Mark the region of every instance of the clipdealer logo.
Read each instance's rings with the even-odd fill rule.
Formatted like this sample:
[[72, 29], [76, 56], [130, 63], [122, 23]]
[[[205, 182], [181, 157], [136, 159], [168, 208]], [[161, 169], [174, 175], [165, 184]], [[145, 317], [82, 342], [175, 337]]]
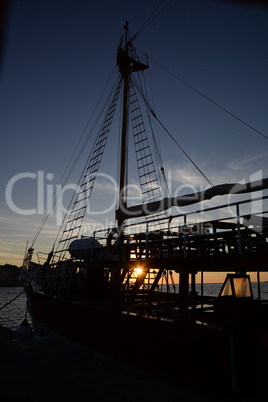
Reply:
[[[89, 194], [83, 195], [86, 191], [91, 191], [83, 185], [79, 185], [72, 183], [63, 185], [59, 184], [53, 184], [54, 174], [42, 171], [35, 172], [22, 172], [15, 175], [8, 181], [5, 191], [5, 196], [8, 207], [15, 213], [19, 215], [30, 215], [50, 213], [51, 214], [55, 212], [61, 216], [65, 215], [69, 210], [65, 207], [68, 203], [68, 195], [76, 193], [74, 197], [78, 203], [84, 197], [88, 199]], [[98, 172], [96, 179], [103, 179], [103, 183], [98, 187], [109, 191], [110, 196], [109, 201], [109, 207], [95, 211], [90, 208], [90, 204], [87, 205], [87, 213], [94, 215], [104, 214], [108, 212], [116, 210], [117, 198], [119, 190], [118, 184], [113, 177], [107, 174]], [[126, 186], [122, 189], [123, 194], [127, 194], [128, 204], [137, 205], [142, 203], [142, 194], [140, 185], [133, 183]], [[36, 208], [22, 208], [22, 203], [20, 199], [16, 194], [19, 188], [22, 194], [26, 187], [27, 181], [32, 181], [30, 193]], [[201, 191], [189, 184], [184, 184], [176, 187], [174, 194], [175, 197], [186, 192], [190, 192]], [[171, 172], [168, 172], [168, 187], [172, 189], [172, 181]], [[181, 212], [178, 206], [176, 211]], [[120, 207], [124, 210], [124, 204]], [[147, 191], [151, 191], [150, 186]]]
[[[38, 214], [42, 215], [56, 213], [57, 224], [61, 224], [63, 218], [68, 211], [67, 204], [69, 204], [70, 194], [74, 194], [78, 203], [83, 201], [83, 197], [88, 199], [87, 195], [85, 196], [85, 187], [73, 183], [69, 183], [64, 185], [58, 184], [53, 184], [54, 174], [42, 171], [36, 173], [30, 172], [22, 172], [15, 175], [9, 180], [6, 186], [5, 195], [7, 204], [11, 211], [19, 215], [26, 215], [28, 216]], [[94, 211], [91, 207], [89, 202], [86, 206], [86, 213], [92, 215], [100, 215], [115, 211], [117, 204], [118, 185], [113, 177], [104, 173], [98, 173], [96, 179], [102, 179], [104, 180], [101, 188], [109, 191], [110, 195], [109, 202], [107, 197], [106, 201], [109, 205], [104, 208], [100, 202], [97, 201], [98, 211]], [[18, 197], [14, 194], [19, 188], [22, 193], [25, 185], [25, 181], [29, 180], [33, 181], [34, 186], [31, 194], [33, 202], [35, 202], [36, 207], [30, 209], [22, 208]], [[142, 196], [140, 186], [136, 184], [130, 184], [124, 191], [128, 196], [128, 201], [134, 205], [141, 204]], [[185, 194], [191, 194], [193, 195], [205, 190], [205, 187], [201, 185], [198, 189], [190, 184], [179, 185], [173, 192], [175, 198]], [[247, 212], [248, 216], [252, 216], [262, 210], [262, 200], [254, 201], [254, 194], [249, 192], [251, 204], [249, 202]], [[232, 196], [235, 195], [235, 185], [232, 193], [227, 195], [227, 201], [226, 206], [229, 206], [229, 217], [237, 218], [237, 210], [232, 206], [233, 202]], [[250, 176], [250, 181], [263, 181], [263, 171], [258, 171]], [[172, 178], [171, 172], [167, 172], [168, 188], [174, 188], [174, 182], [177, 183]], [[185, 215], [184, 207], [174, 206], [177, 214]], [[207, 204], [203, 203], [199, 203], [198, 210], [200, 212], [205, 211]], [[245, 180], [239, 182], [243, 184]], [[122, 210], [125, 207], [121, 206]]]
[[[11, 211], [19, 215], [28, 216], [38, 214], [51, 214], [56, 213], [57, 217], [57, 223], [60, 223], [63, 217], [68, 211], [67, 205], [70, 203], [70, 196], [76, 193], [77, 200], [82, 199], [83, 196], [78, 195], [84, 192], [84, 188], [74, 183], [69, 183], [64, 185], [58, 184], [53, 184], [54, 175], [50, 173], [45, 174], [42, 170], [36, 173], [30, 172], [24, 172], [16, 174], [8, 181], [5, 191], [5, 196], [6, 202]], [[27, 180], [31, 180], [33, 185], [30, 193], [35, 204], [35, 208], [22, 208], [19, 197], [15, 195], [15, 191], [19, 189], [22, 193]], [[98, 177], [104, 178], [112, 188], [112, 192], [116, 193], [117, 184], [111, 176], [99, 172]], [[89, 204], [86, 211], [94, 215], [105, 213], [115, 209], [115, 196], [109, 207], [97, 212], [90, 210]]]
[[[45, 183], [46, 180], [49, 181], [53, 180], [54, 176], [51, 172], [45, 175], [43, 171], [39, 171], [36, 173], [28, 172], [24, 172], [16, 174], [8, 181], [5, 192], [5, 196], [7, 204], [11, 210], [17, 214], [21, 215], [25, 215], [44, 214], [47, 210], [50, 205], [51, 207], [53, 203], [54, 193], [54, 185], [49, 183]], [[18, 185], [24, 186], [25, 184], [24, 180], [28, 179], [34, 180], [36, 183], [36, 192], [33, 193], [33, 197], [37, 196], [36, 203], [36, 208], [29, 209], [21, 208], [15, 200], [14, 191]], [[56, 194], [60, 194], [61, 189], [61, 185], [56, 185]], [[68, 185], [66, 189], [67, 190], [71, 189], [75, 190], [73, 185]]]

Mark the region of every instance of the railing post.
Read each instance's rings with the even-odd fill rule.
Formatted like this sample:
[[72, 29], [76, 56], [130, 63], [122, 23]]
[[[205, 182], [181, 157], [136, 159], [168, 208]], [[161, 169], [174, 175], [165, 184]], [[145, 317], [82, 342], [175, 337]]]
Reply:
[[239, 254], [242, 254], [241, 238], [240, 227], [240, 216], [239, 205], [237, 202], [236, 206], [237, 220], [237, 225], [238, 241], [238, 248]]
[[262, 300], [261, 299], [261, 295], [260, 284], [260, 273], [258, 269], [257, 274], [257, 287], [258, 301]]
[[187, 256], [186, 243], [186, 231], [187, 221], [187, 217], [188, 216], [184, 215], [184, 226], [183, 224], [184, 232], [184, 258], [188, 257]]
[[[94, 241], [92, 242], [91, 255], [91, 262], [93, 259], [93, 249]], [[93, 234], [93, 239], [95, 239], [96, 231], [94, 231]]]
[[[204, 292], [203, 275], [203, 270], [201, 270], [201, 310], [203, 313], [204, 302], [203, 304], [204, 299], [203, 301]], [[202, 322], [203, 324], [203, 321]]]
[[146, 258], [148, 258], [148, 227], [149, 225], [147, 221], [146, 226], [146, 249], [145, 247]]

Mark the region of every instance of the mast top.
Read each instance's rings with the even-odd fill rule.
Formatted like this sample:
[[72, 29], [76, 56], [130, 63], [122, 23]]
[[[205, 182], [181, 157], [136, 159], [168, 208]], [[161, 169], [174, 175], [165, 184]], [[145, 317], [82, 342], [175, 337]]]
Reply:
[[124, 26], [125, 32], [125, 43], [123, 47], [123, 39], [122, 37], [121, 42], [118, 48], [117, 55], [117, 64], [119, 68], [119, 71], [123, 74], [129, 74], [133, 72], [142, 71], [148, 68], [148, 63], [146, 59], [146, 64], [141, 62], [136, 50], [128, 39], [128, 22], [127, 20]]

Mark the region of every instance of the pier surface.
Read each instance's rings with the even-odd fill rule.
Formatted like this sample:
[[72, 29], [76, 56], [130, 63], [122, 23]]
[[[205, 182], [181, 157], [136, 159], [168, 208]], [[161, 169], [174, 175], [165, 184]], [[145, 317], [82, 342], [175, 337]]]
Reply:
[[56, 346], [40, 342], [4, 327], [0, 327], [0, 371], [2, 390], [6, 402], [13, 401], [17, 398], [22, 398], [28, 401], [46, 402], [56, 400], [73, 401], [83, 398], [93, 402], [112, 401], [121, 402], [151, 402], [177, 401], [200, 402], [212, 402], [214, 399], [199, 394], [186, 388], [155, 378], [150, 378], [148, 373], [141, 372], [115, 362], [89, 357], [84, 357]]

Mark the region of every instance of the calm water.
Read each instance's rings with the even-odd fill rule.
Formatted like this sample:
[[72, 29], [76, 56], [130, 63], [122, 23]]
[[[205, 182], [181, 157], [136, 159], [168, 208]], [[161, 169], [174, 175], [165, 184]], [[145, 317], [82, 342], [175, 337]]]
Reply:
[[5, 307], [2, 308], [5, 304], [12, 300], [17, 296], [23, 291], [23, 287], [0, 287], [0, 325], [10, 328], [10, 329], [15, 330], [17, 327], [23, 320], [25, 316], [26, 308], [26, 297], [24, 293]]
[[[9, 304], [6, 307], [2, 308], [5, 304], [11, 301], [23, 291], [23, 287], [0, 287], [0, 325], [10, 328], [10, 329], [15, 330], [17, 327], [23, 320], [25, 316], [26, 308], [26, 298], [24, 293], [17, 298]], [[204, 284], [204, 294], [211, 296], [217, 296], [221, 288], [222, 284], [217, 283], [215, 284]], [[261, 283], [261, 299], [265, 299], [268, 300], [268, 283], [264, 282], [266, 283]], [[252, 283], [254, 298], [257, 298], [257, 283]], [[196, 286], [198, 293], [200, 293], [201, 287], [198, 283]], [[27, 317], [29, 322], [30, 322], [29, 314]]]

